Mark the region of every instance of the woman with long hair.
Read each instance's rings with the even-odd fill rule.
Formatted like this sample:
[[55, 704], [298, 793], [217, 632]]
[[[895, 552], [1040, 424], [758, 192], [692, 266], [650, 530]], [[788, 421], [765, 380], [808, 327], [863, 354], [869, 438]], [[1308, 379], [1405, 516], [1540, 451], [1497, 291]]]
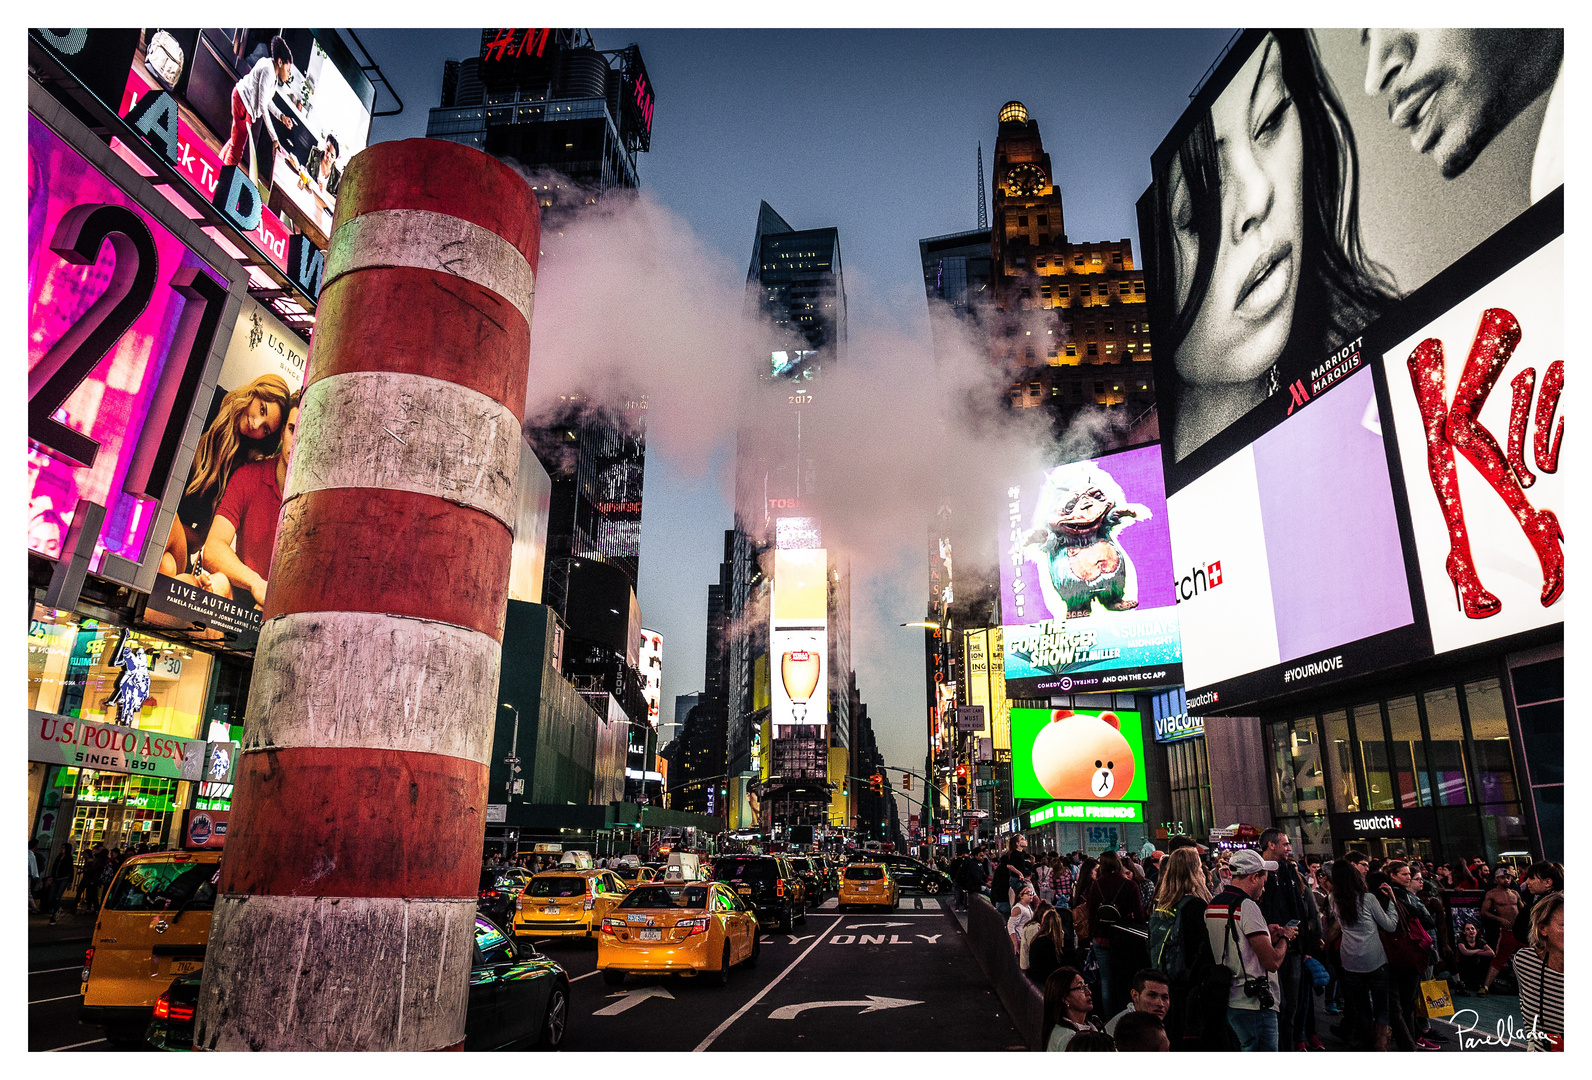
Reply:
[[1321, 363], [1376, 318], [1398, 291], [1389, 273], [1364, 254], [1359, 237], [1358, 168], [1354, 136], [1309, 30], [1272, 30], [1194, 128], [1155, 187], [1148, 230], [1153, 296], [1167, 330], [1156, 348], [1168, 350], [1176, 366], [1173, 456], [1179, 461], [1287, 383], [1296, 372]]
[[1066, 925], [1059, 910], [1051, 907], [1038, 917], [1039, 931], [1029, 943], [1027, 974], [1031, 981], [1043, 987], [1050, 974], [1057, 969], [1066, 953]]
[[[1171, 1002], [1165, 1021], [1168, 1038], [1174, 1049], [1224, 1049], [1225, 1014], [1213, 1023], [1190, 1027], [1188, 1020], [1197, 975], [1214, 960], [1204, 923], [1205, 911], [1211, 896], [1197, 849], [1185, 846], [1174, 851], [1162, 861], [1158, 886], [1153, 901], [1150, 936], [1150, 965], [1168, 973]], [[1219, 1003], [1224, 1014], [1226, 1006], [1225, 998]]]
[[[223, 396], [217, 415], [200, 438], [189, 480], [160, 565], [160, 572], [172, 577], [188, 576], [190, 555], [198, 552], [210, 527], [216, 506], [232, 474], [242, 465], [275, 455], [280, 447], [280, 435], [292, 395], [286, 380], [277, 374], [266, 374]], [[200, 578], [197, 583], [208, 588], [207, 582]]]
[[[1528, 1035], [1527, 1050], [1563, 1050], [1564, 1027], [1564, 893], [1556, 892], [1543, 896], [1531, 909], [1528, 947], [1517, 950], [1510, 962], [1518, 985], [1521, 1013]], [[1541, 1032], [1547, 1039], [1536, 1038], [1532, 1032]]]
[[1340, 961], [1342, 967], [1346, 1007], [1344, 1024], [1333, 1028], [1333, 1033], [1348, 1042], [1364, 1044], [1368, 1028], [1372, 1047], [1379, 1052], [1387, 1052], [1390, 1035], [1392, 996], [1389, 964], [1378, 930], [1393, 932], [1399, 924], [1391, 885], [1382, 874], [1376, 875], [1378, 897], [1367, 891], [1367, 881], [1356, 864], [1340, 859], [1332, 864], [1332, 897], [1341, 928]]

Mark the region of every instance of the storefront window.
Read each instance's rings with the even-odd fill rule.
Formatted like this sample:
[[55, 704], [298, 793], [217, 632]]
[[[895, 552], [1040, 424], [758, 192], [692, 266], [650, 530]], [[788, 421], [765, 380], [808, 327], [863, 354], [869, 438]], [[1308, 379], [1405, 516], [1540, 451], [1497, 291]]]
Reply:
[[1325, 714], [1323, 721], [1326, 742], [1324, 756], [1326, 760], [1331, 810], [1335, 812], [1352, 812], [1361, 810], [1359, 791], [1355, 773], [1347, 714], [1343, 709]]
[[1212, 825], [1213, 813], [1211, 809], [1210, 782], [1204, 738], [1190, 738], [1167, 744], [1166, 748], [1172, 788], [1171, 794], [1174, 815], [1183, 832], [1199, 838], [1207, 835]]
[[[29, 627], [29, 708], [99, 722], [125, 723], [112, 699], [122, 669], [114, 665], [123, 629], [36, 605]], [[142, 633], [130, 633], [127, 644], [144, 650], [151, 689], [132, 726], [186, 738], [203, 737], [200, 720], [209, 686], [213, 659], [210, 654]]]
[[1426, 753], [1415, 696], [1408, 696], [1390, 700], [1387, 704], [1387, 712], [1392, 741], [1391, 750], [1400, 807], [1432, 806], [1432, 796], [1426, 763]]
[[1464, 690], [1475, 757], [1479, 801], [1486, 803], [1518, 803], [1519, 797], [1503, 697], [1499, 679], [1489, 679], [1465, 685]]
[[1518, 803], [1482, 806], [1482, 825], [1487, 858], [1495, 863], [1501, 854], [1508, 852], [1517, 854], [1529, 851], [1521, 808]]
[[1384, 739], [1380, 704], [1373, 702], [1355, 707], [1353, 714], [1356, 732], [1359, 739], [1365, 773], [1367, 809], [1374, 810], [1394, 809], [1395, 796], [1387, 747]]
[[1457, 691], [1450, 686], [1424, 694], [1429, 737], [1428, 760], [1438, 805], [1449, 806], [1463, 805], [1470, 801], [1468, 777], [1463, 749], [1463, 733]]
[[1321, 761], [1321, 748], [1314, 715], [1270, 725], [1274, 803], [1277, 813], [1277, 825], [1288, 832], [1296, 847], [1303, 854], [1327, 854], [1330, 849], [1326, 829], [1327, 787]]

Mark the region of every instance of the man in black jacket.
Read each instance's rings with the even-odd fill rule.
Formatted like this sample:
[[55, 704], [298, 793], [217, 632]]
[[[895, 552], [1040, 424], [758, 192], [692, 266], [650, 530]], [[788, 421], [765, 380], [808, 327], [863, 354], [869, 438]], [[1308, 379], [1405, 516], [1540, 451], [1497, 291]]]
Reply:
[[[1276, 863], [1278, 869], [1269, 876], [1258, 903], [1273, 935], [1279, 935], [1292, 942], [1305, 925], [1308, 915], [1302, 878], [1292, 860], [1291, 840], [1281, 828], [1269, 828], [1262, 833], [1259, 844], [1260, 855], [1263, 860]], [[1278, 1049], [1306, 1051], [1305, 1020], [1311, 999], [1300, 948], [1289, 948], [1277, 975], [1280, 985]]]

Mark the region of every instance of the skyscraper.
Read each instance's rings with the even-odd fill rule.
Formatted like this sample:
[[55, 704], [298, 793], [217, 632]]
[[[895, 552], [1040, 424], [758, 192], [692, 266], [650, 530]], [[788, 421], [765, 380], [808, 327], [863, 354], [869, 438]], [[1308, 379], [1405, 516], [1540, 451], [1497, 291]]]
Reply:
[[765, 392], [738, 433], [735, 527], [727, 536], [721, 592], [725, 608], [726, 772], [747, 782], [761, 801], [761, 825], [829, 822], [830, 781], [844, 779], [845, 755], [829, 753], [850, 743], [850, 616], [848, 559], [825, 546], [812, 502], [829, 468], [822, 439], [824, 370], [845, 360], [846, 304], [838, 230], [831, 228], [796, 230], [765, 202], [760, 205], [746, 283], [746, 313], [759, 324], [758, 350], [753, 359]]
[[1010, 403], [1017, 408], [1047, 407], [1060, 430], [1085, 406], [1123, 407], [1131, 420], [1153, 407], [1154, 395], [1143, 273], [1135, 267], [1130, 240], [1070, 243], [1065, 232], [1062, 199], [1036, 123], [1021, 102], [1012, 101], [1001, 107], [994, 159], [994, 194], [990, 252], [994, 312], [988, 321], [990, 358], [1011, 375]]

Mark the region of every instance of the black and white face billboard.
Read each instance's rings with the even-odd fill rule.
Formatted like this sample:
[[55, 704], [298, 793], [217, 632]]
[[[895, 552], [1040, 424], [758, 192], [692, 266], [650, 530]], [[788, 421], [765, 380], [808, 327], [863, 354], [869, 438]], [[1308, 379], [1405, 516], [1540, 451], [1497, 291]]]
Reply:
[[[1513, 460], [1537, 453], [1519, 421], [1533, 411], [1549, 424], [1562, 382], [1562, 315], [1544, 310], [1562, 292], [1562, 151], [1562, 30], [1248, 30], [1152, 158], [1153, 182], [1138, 204], [1154, 327], [1156, 377], [1174, 563], [1194, 584], [1178, 596], [1189, 697], [1212, 695], [1213, 712], [1561, 621], [1562, 567], [1555, 516], [1557, 456], [1551, 432], [1544, 434], [1538, 492], [1529, 498]], [[1466, 524], [1453, 510], [1461, 495], [1498, 543], [1511, 527], [1520, 544], [1494, 544], [1488, 557], [1460, 552]], [[1514, 361], [1503, 354], [1509, 298], [1534, 289], [1530, 327]], [[1512, 590], [1535, 572], [1535, 613], [1492, 592], [1477, 559]], [[1430, 337], [1449, 355], [1445, 381], [1428, 345], [1419, 364], [1409, 355]], [[1410, 364], [1425, 372], [1431, 390], [1423, 412]], [[1492, 361], [1466, 363], [1483, 336]]]

